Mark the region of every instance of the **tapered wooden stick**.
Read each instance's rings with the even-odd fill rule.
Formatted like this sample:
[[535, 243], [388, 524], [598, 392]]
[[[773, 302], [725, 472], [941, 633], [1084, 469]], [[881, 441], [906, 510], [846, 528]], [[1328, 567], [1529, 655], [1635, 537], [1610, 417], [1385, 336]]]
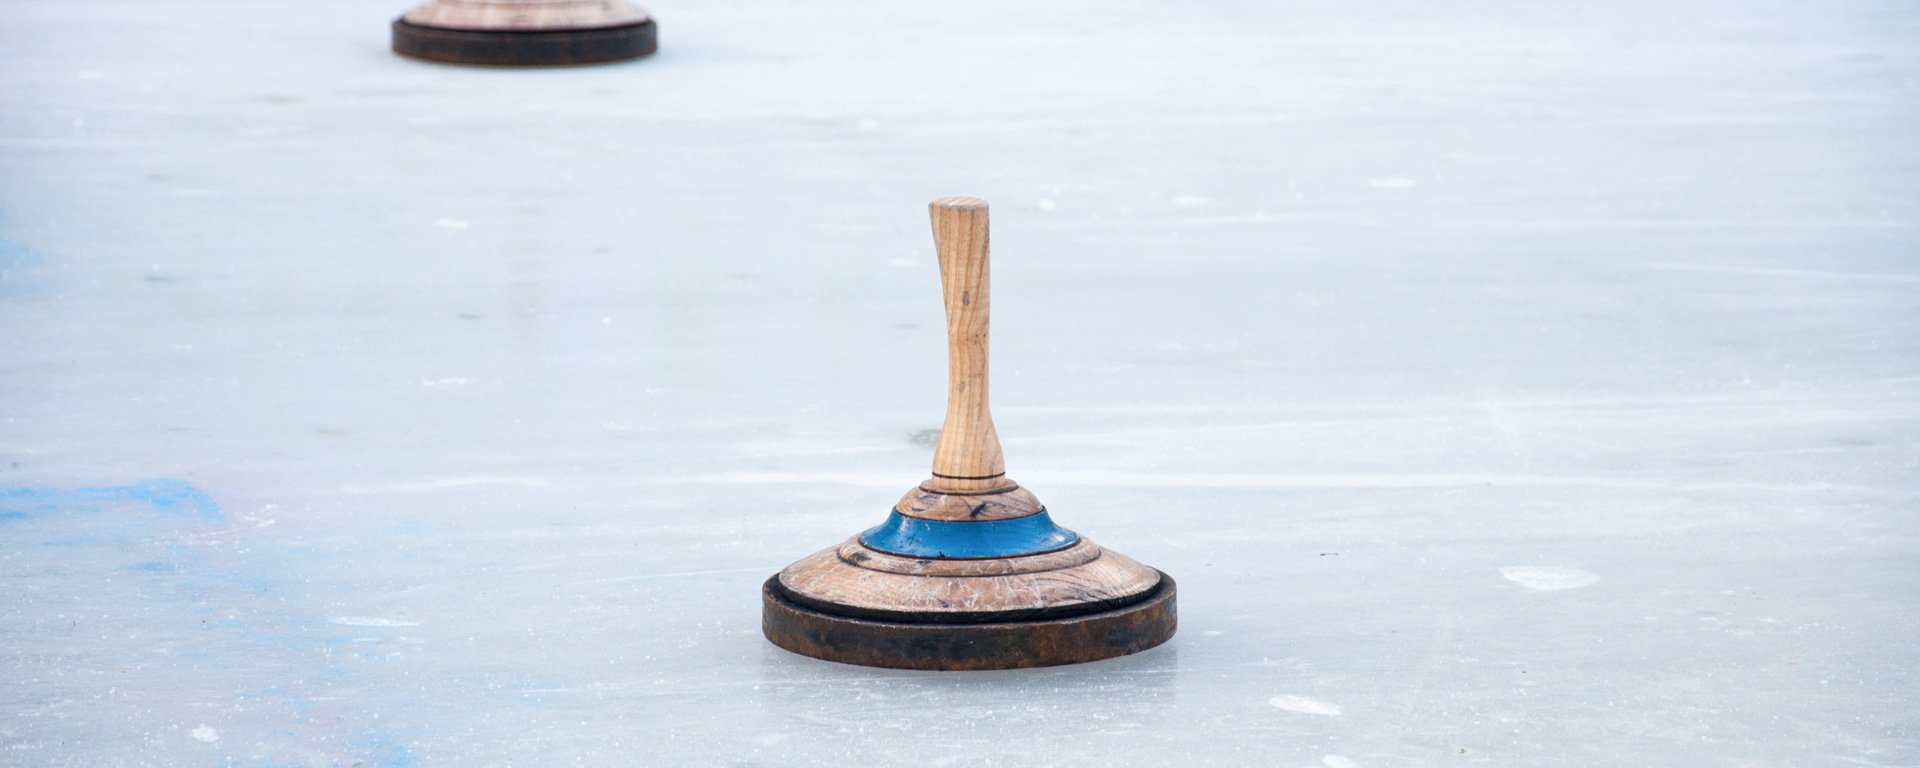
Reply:
[[948, 326], [949, 352], [949, 396], [945, 421], [933, 462], [933, 477], [926, 485], [931, 489], [947, 491], [983, 491], [1007, 486], [1002, 449], [990, 414], [988, 384], [989, 317], [989, 230], [987, 201], [973, 197], [944, 197], [929, 204], [933, 233], [940, 266]]

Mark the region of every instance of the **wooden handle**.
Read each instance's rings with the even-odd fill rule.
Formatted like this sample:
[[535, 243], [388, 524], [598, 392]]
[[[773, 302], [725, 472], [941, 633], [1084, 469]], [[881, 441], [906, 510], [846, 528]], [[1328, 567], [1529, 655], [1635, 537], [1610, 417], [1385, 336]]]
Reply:
[[988, 385], [989, 287], [989, 238], [987, 201], [973, 197], [944, 197], [930, 203], [933, 236], [939, 259], [948, 325], [949, 353], [949, 398], [944, 426], [935, 452], [932, 479], [926, 484], [929, 489], [947, 491], [979, 491], [1007, 486], [1003, 456], [989, 408]]

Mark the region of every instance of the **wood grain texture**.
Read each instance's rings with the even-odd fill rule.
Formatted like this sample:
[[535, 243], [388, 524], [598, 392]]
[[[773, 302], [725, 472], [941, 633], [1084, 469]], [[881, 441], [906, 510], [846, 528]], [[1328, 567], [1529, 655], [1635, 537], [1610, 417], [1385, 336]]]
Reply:
[[627, 0], [430, 0], [408, 10], [400, 19], [412, 25], [445, 29], [487, 31], [535, 31], [596, 29], [640, 24], [650, 19], [647, 11]]
[[903, 516], [934, 520], [979, 522], [1023, 517], [1039, 513], [1044, 507], [1033, 493], [1007, 480], [1003, 487], [977, 493], [952, 493], [933, 489], [924, 484], [908, 491], [893, 509]]
[[944, 197], [929, 203], [932, 229], [940, 267], [948, 328], [949, 356], [948, 410], [933, 461], [933, 476], [925, 486], [944, 491], [979, 491], [1004, 485], [1004, 458], [990, 412], [988, 382], [989, 330], [989, 231], [987, 202], [977, 197]]
[[[1060, 614], [1116, 606], [1149, 593], [1159, 581], [1159, 572], [1118, 553], [1102, 550], [1083, 539], [1081, 544], [1098, 552], [1096, 557], [1062, 567], [1034, 571], [993, 573], [997, 570], [1020, 570], [1017, 561], [1032, 558], [1057, 558], [1061, 553], [969, 561], [949, 560], [945, 563], [974, 563], [977, 575], [938, 575], [934, 573], [904, 573], [870, 567], [872, 560], [855, 562], [841, 556], [842, 547], [832, 547], [799, 560], [777, 575], [780, 585], [802, 601], [843, 615], [877, 617], [912, 617], [914, 621], [950, 622], [985, 616], [997, 620]], [[1084, 559], [1084, 550], [1061, 562]]]
[[1102, 556], [1103, 549], [1083, 539], [1064, 549], [1036, 555], [1006, 558], [937, 559], [908, 557], [880, 551], [866, 546], [855, 536], [837, 548], [837, 556], [845, 563], [862, 569], [909, 575], [954, 577], [1012, 575], [1064, 569], [1086, 564]]

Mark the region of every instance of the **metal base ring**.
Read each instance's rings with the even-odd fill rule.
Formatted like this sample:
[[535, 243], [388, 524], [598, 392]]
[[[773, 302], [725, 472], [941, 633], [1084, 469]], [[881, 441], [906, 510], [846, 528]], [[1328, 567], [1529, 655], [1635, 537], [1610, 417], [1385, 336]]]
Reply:
[[507, 66], [547, 66], [597, 63], [626, 60], [653, 54], [657, 48], [657, 30], [653, 19], [623, 26], [591, 29], [534, 31], [449, 29], [412, 24], [397, 18], [392, 25], [392, 50], [398, 54], [438, 62]]
[[1096, 613], [1054, 619], [968, 624], [883, 621], [843, 616], [800, 605], [785, 597], [775, 575], [763, 587], [763, 633], [774, 645], [802, 655], [855, 665], [916, 670], [995, 670], [1073, 664], [1121, 656], [1149, 649], [1168, 640], [1177, 629], [1174, 580], [1162, 572], [1159, 585], [1138, 602]]

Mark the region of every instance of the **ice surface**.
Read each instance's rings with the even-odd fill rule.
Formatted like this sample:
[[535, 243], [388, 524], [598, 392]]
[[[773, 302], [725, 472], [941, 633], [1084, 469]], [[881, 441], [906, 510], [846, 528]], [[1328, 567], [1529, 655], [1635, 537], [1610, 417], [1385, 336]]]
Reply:
[[[0, 591], [0, 764], [27, 766], [923, 765], [927, 766], [1920, 765], [1920, 7], [1910, 3], [684, 3], [655, 4], [664, 48], [650, 61], [585, 69], [516, 71], [431, 66], [388, 55], [385, 24], [406, 2], [62, 1], [0, 7]], [[1081, 667], [983, 674], [904, 673], [840, 666], [786, 654], [758, 636], [758, 584], [778, 567], [871, 525], [927, 470], [944, 394], [941, 316], [924, 203], [944, 194], [979, 194], [994, 202], [996, 412], [1010, 467], [1067, 526], [1180, 578], [1182, 632], [1160, 650]]]

